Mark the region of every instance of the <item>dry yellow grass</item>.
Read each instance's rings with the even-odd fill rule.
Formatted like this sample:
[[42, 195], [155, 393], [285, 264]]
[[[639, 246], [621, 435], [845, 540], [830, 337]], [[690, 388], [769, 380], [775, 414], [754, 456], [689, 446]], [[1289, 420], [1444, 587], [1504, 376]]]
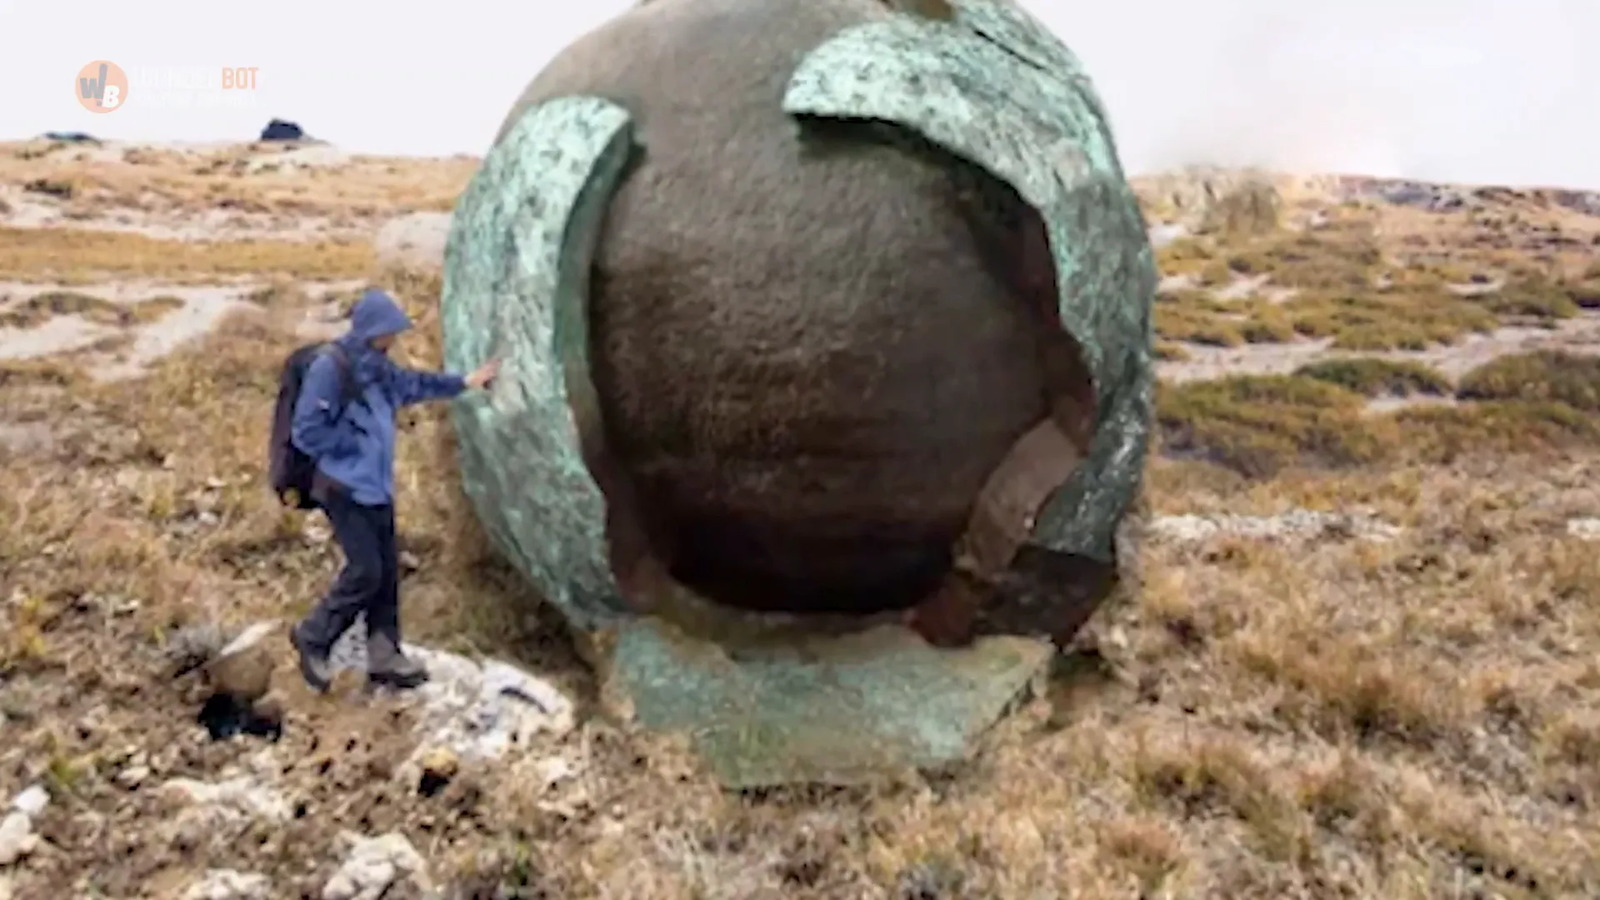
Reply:
[[476, 168], [477, 160], [465, 157], [443, 160], [353, 156], [331, 165], [298, 166], [279, 145], [249, 145], [193, 151], [133, 147], [120, 152], [35, 141], [20, 143], [0, 143], [0, 183], [37, 187], [39, 191], [75, 202], [87, 212], [104, 212], [115, 208], [196, 210], [225, 209], [253, 213], [360, 217], [416, 210], [448, 211]]
[[[1600, 508], [1600, 446], [1591, 381], [1564, 356], [1509, 359], [1460, 380], [1460, 407], [1366, 414], [1366, 396], [1388, 390], [1450, 390], [1420, 371], [1363, 363], [1162, 390], [1163, 445], [1213, 460], [1154, 458], [1149, 493], [1158, 512], [1272, 514], [1291, 509], [1369, 508], [1403, 530], [1386, 543], [1333, 534], [1275, 541], [1220, 537], [1194, 544], [1158, 540], [1147, 547], [1148, 588], [1132, 607], [1106, 611], [1048, 689], [990, 735], [983, 754], [957, 772], [866, 788], [723, 793], [689, 767], [679, 746], [605, 718], [565, 637], [504, 568], [486, 558], [454, 488], [442, 409], [407, 416], [398, 463], [402, 540], [422, 564], [404, 586], [410, 636], [443, 646], [504, 652], [562, 680], [584, 700], [589, 719], [560, 749], [584, 768], [558, 804], [518, 764], [468, 770], [433, 800], [388, 777], [394, 721], [384, 707], [290, 693], [285, 787], [307, 814], [267, 830], [223, 825], [196, 846], [175, 850], [160, 808], [114, 783], [118, 754], [132, 743], [166, 766], [159, 777], [215, 778], [259, 745], [192, 743], [192, 696], [164, 677], [159, 646], [184, 622], [304, 611], [330, 577], [336, 554], [275, 505], [262, 483], [268, 408], [303, 297], [288, 284], [199, 344], [164, 360], [142, 381], [93, 385], [60, 360], [0, 366], [0, 424], [48, 430], [46, 449], [6, 455], [0, 484], [0, 706], [6, 714], [0, 796], [41, 778], [58, 794], [39, 827], [55, 850], [28, 864], [20, 896], [135, 896], [213, 865], [268, 872], [282, 896], [319, 895], [337, 830], [403, 830], [461, 895], [658, 900], [1057, 898], [1594, 898], [1600, 891], [1600, 555], [1563, 526]], [[420, 319], [403, 351], [422, 364], [437, 362], [436, 279], [379, 272]]]
[[145, 278], [172, 281], [214, 281], [220, 277], [258, 278], [276, 275], [313, 279], [360, 278], [371, 271], [376, 262], [370, 243], [358, 242], [237, 241], [231, 242], [186, 242], [156, 239], [133, 233], [63, 229], [0, 228], [0, 279], [75, 284], [131, 278]]

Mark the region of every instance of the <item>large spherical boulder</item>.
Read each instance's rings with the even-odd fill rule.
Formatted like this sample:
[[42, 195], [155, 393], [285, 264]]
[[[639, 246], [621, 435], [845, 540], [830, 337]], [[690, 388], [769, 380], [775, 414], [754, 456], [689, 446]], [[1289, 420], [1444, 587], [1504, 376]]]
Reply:
[[554, 600], [571, 610], [620, 612], [671, 580], [722, 606], [759, 610], [866, 613], [946, 599], [961, 575], [994, 581], [1025, 543], [1111, 562], [1110, 537], [1135, 491], [1148, 417], [1148, 306], [1155, 280], [1139, 215], [1116, 161], [1098, 104], [1068, 52], [1015, 6], [990, 0], [957, 3], [953, 21], [927, 22], [872, 0], [655, 0], [632, 9], [573, 43], [533, 79], [507, 118], [483, 172], [458, 209], [445, 280], [447, 354], [461, 366], [501, 352], [509, 370], [493, 401], [458, 417], [467, 486], [493, 537]]

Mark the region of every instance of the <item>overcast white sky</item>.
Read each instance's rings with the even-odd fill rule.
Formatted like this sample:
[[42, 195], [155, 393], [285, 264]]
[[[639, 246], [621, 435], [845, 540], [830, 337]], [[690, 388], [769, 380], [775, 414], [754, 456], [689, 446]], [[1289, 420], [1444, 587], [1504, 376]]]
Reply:
[[[1023, 0], [1081, 56], [1107, 102], [1123, 159], [1135, 173], [1187, 163], [1261, 164], [1296, 170], [1332, 170], [1448, 180], [1600, 188], [1600, 0]], [[631, 4], [631, 0], [461, 0], [415, 5], [367, 0], [149, 0], [139, 3], [104, 0], [0, 0], [0, 33], [8, 37], [0, 62], [0, 138], [22, 138], [46, 130], [86, 130], [107, 137], [147, 140], [248, 139], [273, 115], [294, 119], [314, 135], [356, 151], [410, 154], [482, 153], [508, 107], [528, 79], [569, 40]], [[211, 74], [225, 65], [258, 67], [258, 87], [245, 106], [202, 108], [217, 91], [169, 92], [159, 104], [138, 84], [138, 70]], [[78, 68], [98, 57], [116, 62], [135, 76], [133, 105], [108, 116], [81, 110], [71, 91]]]

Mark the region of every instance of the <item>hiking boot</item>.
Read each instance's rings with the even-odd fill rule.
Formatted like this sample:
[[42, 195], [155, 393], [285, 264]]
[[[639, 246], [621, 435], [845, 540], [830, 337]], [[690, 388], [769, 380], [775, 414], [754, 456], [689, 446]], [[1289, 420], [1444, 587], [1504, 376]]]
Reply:
[[298, 623], [290, 628], [290, 640], [298, 655], [300, 672], [307, 685], [318, 693], [328, 692], [332, 679], [332, 675], [329, 657], [327, 651], [319, 651], [303, 632], [304, 623]]
[[415, 688], [428, 681], [430, 677], [425, 666], [405, 655], [392, 639], [378, 635], [371, 635], [368, 642], [368, 684], [374, 686], [385, 686], [403, 690]]

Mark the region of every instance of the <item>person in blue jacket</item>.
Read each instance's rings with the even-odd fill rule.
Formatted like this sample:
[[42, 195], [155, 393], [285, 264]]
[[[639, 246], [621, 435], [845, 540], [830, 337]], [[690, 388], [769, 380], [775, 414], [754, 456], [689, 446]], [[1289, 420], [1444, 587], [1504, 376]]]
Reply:
[[399, 570], [393, 501], [393, 472], [397, 410], [408, 405], [456, 397], [467, 390], [490, 386], [498, 371], [498, 362], [492, 360], [469, 375], [416, 371], [400, 367], [387, 356], [397, 336], [413, 327], [410, 320], [390, 295], [375, 289], [367, 291], [353, 306], [349, 331], [334, 342], [344, 356], [357, 399], [342, 405], [340, 361], [325, 352], [309, 365], [294, 409], [291, 439], [316, 465], [312, 494], [326, 513], [347, 562], [318, 606], [290, 630], [291, 640], [299, 656], [302, 675], [313, 689], [326, 692], [331, 680], [329, 653], [334, 643], [364, 611], [368, 635], [368, 678], [371, 683], [410, 689], [428, 680], [427, 669], [402, 651], [399, 615]]

